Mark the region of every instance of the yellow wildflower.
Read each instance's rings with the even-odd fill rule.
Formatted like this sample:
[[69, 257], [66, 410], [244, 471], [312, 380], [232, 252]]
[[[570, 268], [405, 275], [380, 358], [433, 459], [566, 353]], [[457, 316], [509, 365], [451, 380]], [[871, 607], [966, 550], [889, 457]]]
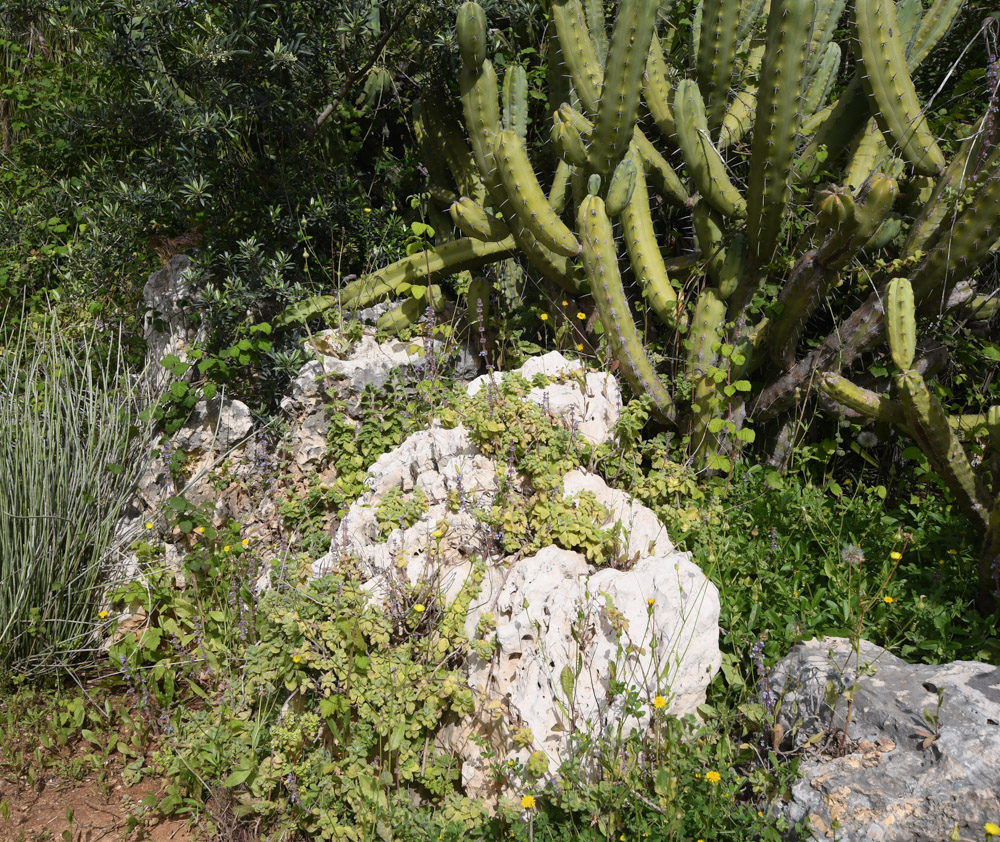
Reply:
[[653, 704], [654, 708], [659, 709], [663, 709], [666, 705], [666, 700], [662, 695], [657, 695], [653, 700]]
[[526, 810], [530, 810], [534, 808], [536, 803], [535, 798], [531, 795], [526, 795], [521, 798], [521, 807]]
[[890, 557], [892, 560], [897, 561], [901, 559], [902, 558], [902, 554], [896, 551], [894, 551], [890, 553]]
[[241, 545], [245, 548], [249, 546], [250, 540], [246, 538], [245, 538], [241, 540]]
[[984, 830], [988, 836], [1000, 836], [1000, 826], [991, 822], [984, 825]]
[[585, 320], [586, 318], [586, 314], [582, 312], [578, 312], [576, 317], [580, 320]]
[[891, 604], [895, 601], [893, 597], [889, 596], [885, 596], [884, 598], [883, 596], [883, 601], [887, 604]]
[[292, 662], [296, 664], [300, 663], [302, 659], [300, 655], [296, 653], [292, 655]]
[[569, 302], [566, 300], [564, 300], [561, 302], [562, 306], [568, 306]]
[[654, 598], [650, 598], [646, 601], [649, 606], [653, 606], [655, 604], [655, 600]]
[[371, 213], [371, 209], [370, 207], [366, 207], [362, 210], [364, 210], [364, 213]]
[[153, 522], [147, 521], [144, 525], [146, 530], [152, 530], [154, 526]]
[[231, 545], [225, 545], [223, 549], [224, 553], [229, 553], [231, 550]]
[[718, 783], [721, 779], [721, 775], [716, 771], [712, 770], [707, 772], [705, 776], [706, 780], [712, 784]]
[[101, 620], [105, 619], [109, 616], [109, 612], [106, 610], [101, 610], [98, 615]]
[[205, 532], [205, 527], [203, 526], [197, 526], [194, 531], [198, 534], [202, 536]]
[[418, 603], [413, 606], [413, 611], [416, 613], [423, 613], [427, 608], [422, 604]]
[[542, 313], [539, 318], [543, 321], [547, 321], [549, 317], [550, 316], [546, 313]]
[[584, 345], [581, 343], [580, 342], [577, 346], [577, 350], [581, 353], [584, 349]]

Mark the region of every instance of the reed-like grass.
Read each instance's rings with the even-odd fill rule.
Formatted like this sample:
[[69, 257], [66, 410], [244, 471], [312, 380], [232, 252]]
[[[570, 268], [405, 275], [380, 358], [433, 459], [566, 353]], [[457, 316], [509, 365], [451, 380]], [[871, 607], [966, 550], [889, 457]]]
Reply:
[[120, 516], [134, 488], [150, 445], [149, 427], [139, 420], [144, 394], [143, 380], [127, 370], [120, 340], [101, 344], [91, 336], [65, 333], [55, 317], [39, 323], [22, 320], [16, 329], [0, 330], [0, 672], [35, 674], [80, 660], [92, 648], [100, 600], [114, 567], [109, 556], [129, 538], [117, 529]]

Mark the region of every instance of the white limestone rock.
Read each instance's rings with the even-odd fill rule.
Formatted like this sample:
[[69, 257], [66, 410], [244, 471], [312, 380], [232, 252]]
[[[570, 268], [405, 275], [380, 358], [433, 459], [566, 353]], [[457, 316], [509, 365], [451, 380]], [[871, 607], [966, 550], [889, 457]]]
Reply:
[[[561, 383], [552, 383], [545, 387], [535, 387], [527, 394], [527, 400], [540, 406], [571, 430], [575, 431], [596, 446], [612, 439], [611, 430], [620, 418], [622, 407], [621, 393], [616, 379], [610, 374], [598, 372], [585, 372], [580, 361], [567, 359], [560, 352], [554, 351], [541, 356], [531, 358], [516, 372], [530, 382], [539, 373], [551, 379], [576, 374]], [[492, 381], [496, 385], [501, 384], [504, 374], [495, 371], [492, 375], [482, 375], [468, 384], [467, 393], [474, 397]]]

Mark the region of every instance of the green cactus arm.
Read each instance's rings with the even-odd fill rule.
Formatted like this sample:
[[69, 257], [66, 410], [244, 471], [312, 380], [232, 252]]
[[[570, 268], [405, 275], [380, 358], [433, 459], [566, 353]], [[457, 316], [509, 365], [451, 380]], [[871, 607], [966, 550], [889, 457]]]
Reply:
[[907, 371], [897, 377], [896, 384], [908, 428], [935, 471], [947, 487], [955, 496], [959, 506], [980, 532], [985, 532], [988, 523], [989, 495], [978, 481], [959, 439], [952, 431], [945, 412], [920, 375], [914, 371]]
[[767, 0], [745, 0], [741, 3], [740, 12], [740, 18], [736, 38], [738, 42], [742, 42], [752, 31], [761, 15], [764, 11]]
[[607, 213], [611, 216], [619, 216], [631, 198], [635, 188], [638, 171], [644, 167], [634, 143], [628, 153], [624, 156], [615, 169], [608, 186], [605, 202]]
[[681, 181], [674, 170], [663, 156], [641, 131], [637, 128], [634, 135], [637, 151], [642, 161], [649, 180], [661, 196], [679, 206], [683, 206], [689, 201], [689, 196]]
[[[633, 132], [633, 139], [649, 180], [660, 195], [679, 206], [685, 206], [689, 198], [688, 194], [676, 173], [638, 126]], [[583, 115], [565, 103], [559, 110], [560, 117], [575, 127], [583, 137], [588, 137], [594, 125]]]
[[341, 293], [341, 304], [350, 309], [359, 309], [368, 305], [384, 294], [384, 287], [388, 287], [391, 292], [397, 292], [404, 283], [415, 284], [432, 283], [442, 278], [464, 271], [480, 268], [516, 253], [516, 245], [511, 238], [488, 244], [472, 238], [463, 238], [436, 246], [433, 250], [423, 251], [406, 257], [376, 272], [353, 281], [345, 286]]
[[608, 52], [608, 41], [606, 29], [606, 23], [603, 0], [584, 0], [584, 15], [590, 36], [593, 43], [598, 62], [601, 66], [605, 66]]
[[704, 15], [704, 0], [695, 0], [690, 29], [690, 56], [695, 59], [700, 53], [701, 33]]
[[940, 297], [942, 286], [945, 293], [957, 282], [969, 276], [988, 255], [1000, 231], [1000, 167], [982, 175], [981, 185], [973, 198], [956, 218], [942, 220], [929, 252], [910, 277], [918, 308], [927, 302], [934, 304]]
[[335, 307], [342, 306], [349, 309], [360, 309], [381, 298], [389, 297], [405, 283], [427, 283], [466, 270], [474, 269], [513, 255], [517, 249], [513, 238], [495, 243], [486, 243], [473, 239], [455, 240], [438, 246], [433, 250], [411, 255], [378, 271], [345, 285], [340, 294], [314, 297], [290, 307], [279, 316], [275, 323], [281, 326], [304, 323]]
[[485, 13], [478, 3], [465, 1], [459, 9], [456, 20], [456, 34], [463, 62], [467, 66], [474, 69], [478, 69], [486, 59], [487, 45], [487, 30]]
[[907, 65], [894, 3], [890, 0], [856, 0], [854, 21], [863, 86], [871, 102], [871, 109], [885, 135], [893, 139], [901, 154], [920, 174], [933, 175], [944, 169], [945, 160], [922, 111]]
[[864, 416], [883, 422], [890, 423], [899, 430], [909, 433], [901, 404], [894, 402], [884, 395], [865, 389], [853, 383], [846, 378], [836, 374], [827, 372], [818, 374], [815, 384], [827, 395], [840, 404]]
[[500, 115], [496, 74], [490, 61], [486, 60], [476, 69], [464, 64], [460, 74], [460, 90], [466, 126], [475, 162], [487, 191], [495, 202], [500, 188], [492, 153], [492, 135], [500, 130]]
[[820, 63], [824, 60], [825, 56], [847, 4], [847, 0], [817, 0], [812, 33], [812, 38], [809, 49], [809, 64], [808, 69], [810, 74], [815, 73]]
[[813, 0], [772, 0], [768, 20], [766, 38], [767, 47], [761, 71], [747, 185], [747, 225], [746, 230], [749, 259], [755, 272], [768, 265], [773, 259], [780, 229], [790, 195], [790, 171], [800, 119], [799, 100], [801, 96], [813, 9]]
[[876, 172], [866, 183], [857, 201], [853, 202], [850, 218], [829, 234], [817, 250], [814, 261], [828, 271], [838, 271], [847, 265], [876, 232], [883, 220], [891, 209], [898, 194], [898, 181]]
[[717, 349], [720, 344], [726, 315], [726, 305], [718, 296], [717, 292], [711, 288], [705, 288], [699, 296], [695, 306], [687, 338], [690, 343], [686, 363], [686, 375], [693, 380], [705, 374], [715, 364], [717, 357]]
[[697, 56], [696, 73], [700, 89], [706, 101], [706, 113], [709, 130], [714, 134], [721, 125], [725, 112], [732, 74], [735, 49], [738, 44], [737, 31], [739, 22], [740, 4], [734, 0], [704, 0], [701, 37]]
[[635, 185], [631, 198], [622, 211], [621, 222], [626, 246], [633, 272], [649, 305], [660, 320], [666, 325], [676, 322], [677, 294], [670, 282], [669, 276], [658, 247], [651, 217], [649, 199], [643, 167], [638, 167]]
[[[870, 115], [864, 96], [864, 92], [860, 77], [855, 75], [843, 91], [825, 119], [815, 130], [811, 138], [798, 156], [795, 167], [795, 179], [800, 184], [809, 182], [821, 166], [829, 170], [835, 167], [840, 158], [850, 147], [855, 136], [865, 127]], [[826, 148], [826, 159], [819, 156], [820, 148]]]
[[890, 280], [887, 289], [885, 316], [886, 314], [887, 331], [892, 359], [900, 370], [907, 371], [912, 367], [916, 348], [916, 314], [912, 286], [907, 278], [898, 277]]
[[[987, 124], [990, 118], [987, 113], [980, 119], [971, 135], [962, 143], [943, 174], [937, 180], [931, 192], [911, 226], [903, 250], [903, 254], [911, 254], [919, 249], [925, 249], [934, 234], [940, 231], [942, 221], [953, 209], [957, 200], [970, 185], [976, 174], [975, 162], [983, 159], [984, 145], [988, 140]], [[982, 169], [987, 170], [1000, 162], [997, 156], [1000, 147], [994, 147], [993, 153], [985, 158]]]
[[[835, 105], [827, 105], [810, 116], [804, 116], [800, 129], [801, 134], [805, 137], [810, 137], [828, 120], [834, 109]], [[795, 176], [798, 182], [802, 180], [798, 172], [798, 165]], [[801, 162], [802, 155], [799, 159]]]
[[525, 225], [517, 214], [511, 213], [505, 220], [520, 251], [541, 274], [560, 288], [571, 295], [579, 295], [582, 291], [582, 268], [576, 260], [554, 252], [537, 239], [529, 227]]
[[897, 16], [900, 29], [900, 39], [904, 49], [904, 53], [908, 55], [912, 48], [923, 12], [921, 0], [901, 0], [897, 5]]
[[548, 109], [548, 113], [554, 113], [563, 102], [569, 102], [573, 94], [572, 84], [558, 38], [549, 38], [548, 42], [546, 68], [546, 81]]
[[590, 36], [580, 0], [553, 0], [550, 11], [565, 63], [570, 73], [574, 87], [586, 112], [593, 114], [597, 112], [603, 81], [603, 69]]
[[489, 214], [477, 203], [467, 197], [462, 197], [459, 201], [452, 203], [449, 209], [450, 216], [454, 223], [465, 236], [474, 238], [486, 242], [497, 242], [510, 236], [510, 231], [502, 219]]
[[552, 209], [536, 177], [523, 146], [516, 133], [505, 129], [494, 136], [494, 157], [501, 182], [507, 193], [507, 205], [500, 208], [506, 214], [508, 210], [517, 214], [523, 224], [541, 244], [557, 254], [570, 257], [580, 253], [580, 245], [573, 234]]
[[583, 243], [583, 261], [599, 316], [612, 351], [631, 387], [637, 395], [649, 394], [657, 413], [662, 420], [673, 423], [676, 413], [672, 399], [653, 369], [637, 331], [626, 299], [619, 271], [612, 227], [600, 197], [588, 195], [580, 205], [578, 227]]
[[708, 374], [698, 378], [694, 387], [691, 406], [691, 419], [690, 440], [696, 465], [712, 470], [727, 469], [729, 463], [722, 451], [722, 442], [718, 434], [721, 428], [721, 418], [724, 405], [722, 387], [713, 374]]
[[616, 20], [608, 53], [603, 86], [589, 152], [589, 162], [594, 171], [603, 174], [612, 172], [627, 150], [632, 138], [639, 106], [642, 80], [655, 22], [658, 0], [622, 0]]
[[843, 185], [854, 192], [859, 191], [867, 180], [884, 165], [889, 154], [888, 147], [876, 120], [871, 118], [866, 129], [856, 138], [843, 181]]
[[583, 167], [587, 166], [587, 141], [581, 131], [578, 123], [565, 117], [563, 109], [570, 109], [569, 105], [565, 105], [553, 114], [553, 127], [551, 133], [551, 139], [555, 148], [561, 159], [574, 166]]
[[471, 280], [466, 297], [466, 309], [468, 321], [473, 322], [481, 316], [485, 325], [489, 317], [492, 287], [488, 279], [482, 276], [476, 276]]
[[654, 32], [650, 45], [642, 87], [642, 95], [651, 116], [665, 139], [672, 143], [676, 143], [675, 133], [676, 131], [673, 110], [670, 104], [673, 93], [666, 62], [659, 39]]
[[689, 174], [704, 199], [726, 217], [745, 217], [747, 212], [747, 203], [729, 178], [720, 155], [711, 142], [702, 97], [696, 81], [684, 79], [678, 84], [674, 104], [678, 139]]
[[976, 438], [989, 431], [988, 414], [975, 414], [949, 415], [948, 422], [953, 433], [960, 438]]
[[922, 63], [946, 33], [965, 4], [965, 0], [935, 0], [922, 16], [919, 27], [912, 37], [906, 55], [907, 67], [911, 72]]
[[402, 331], [416, 325], [426, 313], [429, 300], [433, 304], [435, 311], [441, 312], [445, 299], [441, 288], [435, 284], [428, 288], [426, 298], [417, 299], [412, 297], [380, 316], [375, 324], [378, 329], [390, 335], [397, 335]]
[[527, 73], [521, 65], [509, 65], [505, 73], [502, 91], [504, 128], [513, 130], [523, 144], [527, 140], [528, 106], [527, 98], [528, 86]]
[[759, 77], [759, 72], [766, 46], [764, 41], [752, 47], [743, 76], [747, 81], [742, 89], [735, 94], [726, 111], [719, 132], [718, 144], [720, 149], [725, 148], [739, 141], [752, 126], [755, 118]]
[[721, 272], [726, 259], [726, 235], [724, 219], [703, 200], [699, 200], [692, 209], [692, 219], [696, 243], [701, 253], [708, 276], [718, 289]]
[[485, 197], [485, 190], [468, 143], [458, 129], [460, 122], [449, 103], [438, 94], [434, 94], [414, 104], [413, 117], [414, 133], [433, 185], [446, 188], [452, 184], [456, 185], [460, 194], [469, 196], [481, 203]]
[[553, 178], [553, 182], [549, 192], [548, 201], [550, 206], [557, 215], [561, 214], [569, 197], [569, 187], [573, 171], [573, 167], [564, 160], [560, 160], [557, 165], [556, 171]]
[[788, 369], [793, 363], [796, 349], [807, 321], [816, 311], [839, 276], [838, 271], [826, 269], [816, 261], [816, 251], [808, 251], [800, 257], [781, 290], [778, 301], [782, 308], [780, 315], [774, 317], [770, 324], [768, 339], [768, 351], [773, 362], [782, 370]]
[[841, 63], [842, 55], [840, 45], [836, 43], [830, 43], [824, 52], [818, 65], [813, 73], [803, 99], [801, 110], [803, 116], [811, 116], [821, 109], [824, 105], [834, 82]]

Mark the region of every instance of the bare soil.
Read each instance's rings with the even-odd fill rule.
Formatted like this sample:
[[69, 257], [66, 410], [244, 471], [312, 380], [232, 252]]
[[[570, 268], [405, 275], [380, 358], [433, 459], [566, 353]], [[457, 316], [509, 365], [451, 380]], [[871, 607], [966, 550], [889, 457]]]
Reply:
[[[138, 803], [148, 794], [157, 792], [157, 786], [147, 781], [127, 789], [121, 782], [99, 785], [96, 778], [88, 777], [77, 782], [48, 778], [32, 789], [0, 777], [0, 804], [6, 804], [6, 810], [0, 808], [0, 842], [61, 842], [65, 839], [75, 842], [200, 842], [200, 834], [187, 828], [184, 820], [157, 821], [149, 818], [130, 830], [128, 818], [141, 810]], [[67, 811], [72, 811], [72, 835], [62, 836], [70, 827]]]

